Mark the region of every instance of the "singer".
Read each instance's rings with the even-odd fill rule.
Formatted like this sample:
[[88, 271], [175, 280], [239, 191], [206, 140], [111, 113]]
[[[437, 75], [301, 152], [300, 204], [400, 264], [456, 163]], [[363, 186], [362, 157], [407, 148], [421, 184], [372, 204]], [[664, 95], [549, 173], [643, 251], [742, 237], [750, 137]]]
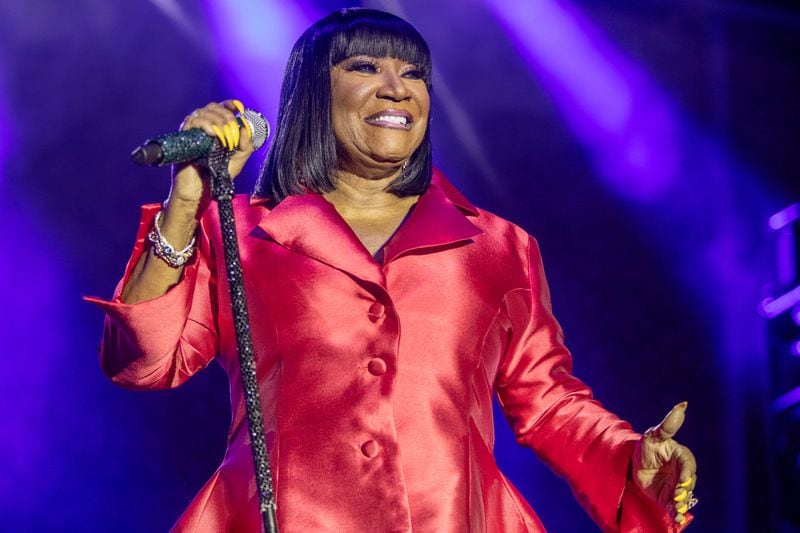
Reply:
[[[254, 193], [234, 200], [269, 451], [277, 498], [277, 519], [281, 532], [544, 532], [535, 512], [497, 468], [493, 456], [492, 397], [496, 394], [520, 444], [527, 446], [566, 480], [587, 512], [603, 531], [668, 532], [685, 528], [695, 503], [696, 463], [690, 451], [672, 439], [684, 420], [686, 403], [675, 406], [658, 425], [641, 435], [593, 399], [590, 389], [571, 373], [572, 361], [554, 317], [537, 241], [519, 227], [473, 205], [432, 165], [430, 142], [431, 57], [426, 42], [409, 23], [393, 15], [370, 9], [345, 9], [319, 20], [300, 37], [291, 52], [283, 84], [278, 125]], [[107, 313], [100, 357], [103, 370], [115, 383], [138, 390], [177, 387], [217, 358], [230, 378], [232, 418], [225, 460], [174, 526], [180, 532], [259, 532], [260, 519], [222, 256], [218, 213], [208, 200], [206, 175], [198, 165], [184, 164], [174, 168], [171, 191], [163, 205], [145, 205], [134, 251], [112, 300], [91, 299]], [[200, 128], [233, 152], [229, 173], [237, 175], [252, 153], [251, 133], [235, 121], [242, 102], [230, 100], [191, 111], [181, 129]]]

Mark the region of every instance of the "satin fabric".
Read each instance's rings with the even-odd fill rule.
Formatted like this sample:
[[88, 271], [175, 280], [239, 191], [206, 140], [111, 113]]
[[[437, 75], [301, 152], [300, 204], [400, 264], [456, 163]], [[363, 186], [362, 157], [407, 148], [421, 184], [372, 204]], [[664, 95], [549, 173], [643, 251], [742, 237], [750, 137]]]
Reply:
[[[277, 517], [282, 532], [502, 532], [545, 531], [536, 514], [498, 469], [493, 456], [492, 398], [495, 393], [520, 443], [531, 448], [570, 484], [579, 501], [604, 531], [672, 531], [680, 528], [627, 482], [633, 445], [640, 435], [594, 400], [588, 387], [571, 374], [572, 363], [551, 307], [537, 242], [515, 225], [473, 206], [437, 171], [429, 188], [385, 248], [382, 264], [375, 261], [329, 202], [316, 193], [292, 196], [278, 204], [239, 195], [234, 202], [269, 450], [277, 497]], [[145, 248], [146, 234], [160, 205], [144, 206], [135, 249], [112, 301], [89, 298], [107, 313], [100, 356], [102, 368], [115, 383], [138, 390], [176, 387], [217, 358], [229, 376], [232, 413], [227, 452], [222, 463], [173, 528], [182, 532], [260, 531], [256, 492], [229, 303], [217, 213], [212, 206], [201, 219], [197, 255], [185, 269], [181, 281], [161, 297], [133, 305], [122, 304], [118, 296]]]

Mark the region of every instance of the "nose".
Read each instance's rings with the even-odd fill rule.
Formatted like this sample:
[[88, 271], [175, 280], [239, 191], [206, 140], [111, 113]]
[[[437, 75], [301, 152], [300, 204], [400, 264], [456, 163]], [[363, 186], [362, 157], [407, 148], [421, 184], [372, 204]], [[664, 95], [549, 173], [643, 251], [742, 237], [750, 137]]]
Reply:
[[411, 95], [405, 81], [395, 69], [386, 69], [381, 74], [381, 84], [377, 93], [377, 97], [387, 99], [398, 102], [409, 99]]

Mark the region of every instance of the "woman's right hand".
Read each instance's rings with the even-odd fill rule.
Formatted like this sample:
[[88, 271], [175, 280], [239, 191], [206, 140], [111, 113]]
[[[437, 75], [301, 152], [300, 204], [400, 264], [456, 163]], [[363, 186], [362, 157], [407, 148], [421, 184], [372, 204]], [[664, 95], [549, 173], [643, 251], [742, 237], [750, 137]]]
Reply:
[[[192, 112], [185, 118], [180, 127], [181, 131], [196, 128], [200, 128], [209, 136], [218, 138], [224, 147], [234, 151], [229, 161], [229, 172], [232, 178], [238, 176], [254, 149], [248, 127], [239, 128], [234, 112], [244, 113], [244, 107], [239, 100], [226, 100], [219, 103], [213, 102]], [[207, 196], [207, 188], [208, 182], [205, 175], [206, 171], [196, 164], [183, 164], [174, 166], [172, 184], [168, 204], [178, 201], [182, 204], [200, 206]]]
[[[198, 221], [209, 200], [207, 172], [193, 163], [173, 167], [172, 185], [169, 196], [163, 207], [160, 222], [161, 235], [175, 250], [181, 250], [190, 242], [196, 231]], [[181, 130], [200, 128], [210, 136], [219, 138], [224, 147], [234, 151], [229, 162], [229, 171], [232, 178], [239, 174], [253, 150], [251, 134], [246, 127], [238, 128], [234, 111], [244, 112], [244, 106], [237, 100], [227, 100], [220, 103], [211, 103], [192, 112], [182, 123]], [[173, 268], [157, 257], [152, 248], [141, 257], [121, 294], [121, 301], [128, 303], [135, 303], [160, 296], [179, 281], [183, 267]]]

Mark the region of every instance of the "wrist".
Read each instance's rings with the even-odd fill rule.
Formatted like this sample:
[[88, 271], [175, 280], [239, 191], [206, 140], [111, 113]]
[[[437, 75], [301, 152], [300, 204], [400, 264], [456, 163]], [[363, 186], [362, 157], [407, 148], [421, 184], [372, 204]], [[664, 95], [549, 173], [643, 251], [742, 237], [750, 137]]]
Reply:
[[160, 233], [171, 243], [178, 247], [184, 246], [194, 237], [199, 217], [201, 201], [188, 201], [178, 198], [170, 197], [164, 203], [161, 211], [160, 222]]
[[[162, 230], [163, 214], [163, 210], [156, 214], [151, 231], [148, 234], [148, 239], [151, 244], [154, 255], [165, 262], [171, 268], [178, 269], [184, 266], [194, 253], [196, 240], [193, 234], [195, 230], [192, 229], [188, 243], [177, 246], [173, 244], [176, 241], [167, 237], [166, 232]], [[188, 230], [184, 227], [184, 236]]]
[[191, 216], [194, 218], [198, 211], [202, 202], [202, 197], [195, 198], [191, 197], [185, 197], [171, 193], [165, 201], [164, 201], [162, 210], [166, 213], [169, 212], [182, 213], [186, 216]]

